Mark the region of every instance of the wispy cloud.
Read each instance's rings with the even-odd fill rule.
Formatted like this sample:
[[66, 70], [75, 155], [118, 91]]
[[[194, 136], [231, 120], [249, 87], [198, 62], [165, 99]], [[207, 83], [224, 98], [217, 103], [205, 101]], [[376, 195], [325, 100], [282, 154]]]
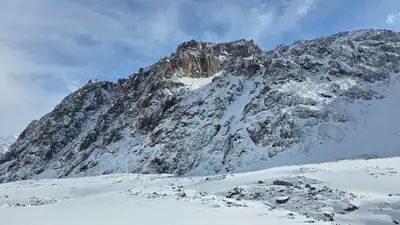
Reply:
[[386, 19], [386, 23], [390, 24], [391, 25], [395, 25], [399, 23], [400, 21], [400, 13], [396, 13], [398, 14], [389, 14]]
[[223, 41], [241, 38], [249, 38], [261, 40], [271, 35], [280, 34], [294, 28], [311, 10], [315, 8], [319, 0], [294, 0], [272, 1], [261, 0], [257, 1], [228, 1], [219, 0], [215, 1], [185, 1], [182, 5], [182, 19], [187, 18], [181, 21], [180, 26], [185, 33], [194, 36], [198, 39], [203, 39], [217, 41]]
[[[251, 38], [264, 47], [270, 48], [277, 44], [330, 32], [327, 27], [343, 16], [338, 9], [331, 6], [345, 7], [358, 1], [358, 7], [351, 7], [354, 11], [365, 5], [380, 7], [385, 16], [394, 8], [387, 4], [396, 4], [396, 0], [387, 0], [377, 4], [375, 0], [356, 1], [338, 0], [218, 0], [123, 0], [119, 1], [107, 0], [90, 1], [86, 0], [37, 0], [33, 1], [19, 0], [1, 0], [0, 6], [0, 135], [19, 132], [31, 120], [39, 117], [50, 110], [67, 94], [79, 87], [89, 79], [94, 78], [111, 80], [128, 75], [141, 67], [145, 66], [174, 51], [178, 43], [192, 39], [212, 41], [226, 41], [244, 38]], [[365, 9], [357, 18], [367, 18]], [[324, 20], [331, 24], [322, 25], [317, 23]], [[356, 27], [364, 24], [354, 22]]]

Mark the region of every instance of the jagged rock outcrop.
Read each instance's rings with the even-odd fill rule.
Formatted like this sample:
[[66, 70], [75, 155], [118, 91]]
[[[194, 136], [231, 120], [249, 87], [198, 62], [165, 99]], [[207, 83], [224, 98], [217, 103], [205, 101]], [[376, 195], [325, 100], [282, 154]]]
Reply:
[[282, 45], [265, 53], [252, 41], [241, 40], [227, 43], [215, 43], [191, 41], [180, 44], [175, 53], [146, 68], [142, 68], [128, 78], [118, 80], [117, 84], [100, 81], [92, 81], [66, 98], [50, 113], [29, 125], [8, 152], [0, 158], [0, 182], [32, 178], [67, 177], [93, 175], [121, 172], [190, 174], [207, 174], [244, 171], [268, 167], [275, 158], [285, 152], [308, 152], [315, 148], [315, 144], [339, 142], [346, 131], [354, 122], [352, 115], [344, 109], [349, 105], [385, 99], [385, 91], [380, 87], [390, 87], [400, 69], [400, 34], [387, 30], [363, 30], [341, 33], [308, 41], [298, 41], [288, 46]]

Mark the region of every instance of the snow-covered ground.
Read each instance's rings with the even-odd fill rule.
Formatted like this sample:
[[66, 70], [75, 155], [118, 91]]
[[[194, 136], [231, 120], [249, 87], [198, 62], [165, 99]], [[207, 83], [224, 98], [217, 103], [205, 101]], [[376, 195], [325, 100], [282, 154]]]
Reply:
[[190, 177], [180, 178], [168, 175], [113, 174], [104, 176], [53, 180], [32, 180], [0, 184], [0, 225], [56, 225], [71, 224], [78, 225], [127, 224], [198, 225], [271, 224], [366, 224], [370, 225], [395, 224], [400, 221], [400, 158], [388, 158], [386, 159], [354, 160], [297, 166], [282, 167], [247, 173], [209, 177]]

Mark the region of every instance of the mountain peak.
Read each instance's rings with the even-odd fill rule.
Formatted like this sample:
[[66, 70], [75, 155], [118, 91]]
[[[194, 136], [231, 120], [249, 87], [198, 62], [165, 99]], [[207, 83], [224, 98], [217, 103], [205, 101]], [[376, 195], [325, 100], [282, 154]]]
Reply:
[[210, 46], [216, 43], [210, 42], [200, 42], [195, 40], [191, 40], [182, 43], [177, 46], [176, 54], [178, 54], [187, 51], [205, 50], [206, 49]]
[[213, 51], [220, 52], [224, 50], [229, 50], [235, 48], [243, 48], [244, 47], [256, 49], [261, 49], [256, 45], [254, 44], [254, 40], [251, 40], [241, 39], [236, 41], [226, 42], [217, 43], [215, 42], [204, 42], [200, 41], [192, 40], [179, 44], [177, 48], [176, 53], [177, 54], [188, 51], [200, 51], [211, 52]]
[[237, 41], [222, 43], [204, 42], [200, 42], [193, 40], [181, 43], [177, 48], [176, 52], [169, 57], [166, 57], [161, 60], [163, 74], [170, 75], [174, 74], [180, 76], [184, 76], [197, 78], [204, 77], [211, 77], [219, 71], [224, 70], [229, 73], [248, 74], [249, 67], [250, 67], [254, 64], [260, 64], [262, 60], [261, 55], [262, 50], [259, 46], [255, 45], [253, 40], [246, 40], [242, 39]]

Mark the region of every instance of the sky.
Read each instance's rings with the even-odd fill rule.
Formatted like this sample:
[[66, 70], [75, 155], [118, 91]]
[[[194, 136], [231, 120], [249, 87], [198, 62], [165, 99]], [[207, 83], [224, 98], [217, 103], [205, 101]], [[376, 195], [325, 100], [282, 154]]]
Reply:
[[381, 28], [400, 31], [400, 0], [170, 0], [29, 0], [0, 0], [0, 135], [19, 134], [33, 119], [37, 119], [49, 112], [67, 95], [81, 87], [90, 79], [97, 79], [113, 81], [128, 76], [142, 67], [146, 67], [175, 51], [177, 45], [182, 42], [194, 39], [200, 41], [231, 41], [244, 38], [252, 39], [266, 51], [280, 44], [289, 44], [298, 39], [309, 39], [342, 31], [371, 28]]

